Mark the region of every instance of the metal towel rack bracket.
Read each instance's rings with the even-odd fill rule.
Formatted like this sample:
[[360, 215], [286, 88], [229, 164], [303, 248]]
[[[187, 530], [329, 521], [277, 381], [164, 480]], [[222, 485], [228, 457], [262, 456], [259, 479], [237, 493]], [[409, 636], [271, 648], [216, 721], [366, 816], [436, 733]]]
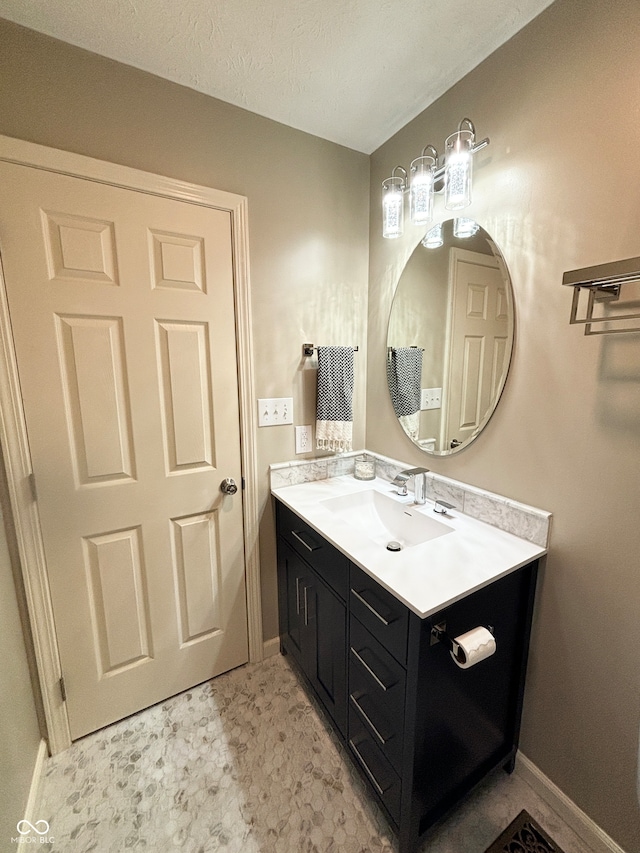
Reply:
[[[303, 357], [313, 357], [313, 352], [319, 348], [311, 343], [304, 343], [303, 346]], [[358, 352], [359, 348], [358, 346], [355, 346], [352, 348], [354, 352]]]
[[[631, 311], [631, 306], [637, 309], [640, 305], [637, 298], [626, 303], [628, 309], [617, 314], [610, 311], [606, 314], [606, 308], [620, 301], [621, 292], [623, 284], [640, 282], [640, 256], [628, 259], [566, 272], [563, 276], [563, 285], [574, 288], [570, 319], [570, 324], [583, 324], [585, 335], [599, 335], [640, 331], [640, 322], [621, 328], [610, 328], [608, 324], [616, 324], [640, 320], [640, 313]], [[578, 316], [581, 302], [585, 302], [581, 291], [587, 291], [586, 303], [583, 307], [583, 316]], [[605, 315], [594, 316], [594, 309], [600, 304], [605, 310]], [[607, 324], [607, 328], [596, 325]]]

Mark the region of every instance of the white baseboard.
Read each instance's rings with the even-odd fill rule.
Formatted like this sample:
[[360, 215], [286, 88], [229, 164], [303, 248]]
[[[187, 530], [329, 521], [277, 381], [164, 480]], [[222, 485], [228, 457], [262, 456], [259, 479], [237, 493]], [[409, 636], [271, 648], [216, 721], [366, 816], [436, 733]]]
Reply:
[[280, 637], [276, 635], [276, 637], [263, 642], [263, 655], [265, 659], [269, 657], [279, 653], [280, 649]]
[[610, 837], [533, 763], [519, 751], [517, 755], [516, 766], [516, 771], [530, 786], [563, 820], [590, 848], [595, 853], [626, 853], [623, 849]]
[[35, 761], [27, 803], [25, 808], [24, 819], [32, 824], [41, 818], [35, 813], [38, 806], [40, 788], [45, 762], [48, 756], [48, 751], [47, 742], [41, 738]]

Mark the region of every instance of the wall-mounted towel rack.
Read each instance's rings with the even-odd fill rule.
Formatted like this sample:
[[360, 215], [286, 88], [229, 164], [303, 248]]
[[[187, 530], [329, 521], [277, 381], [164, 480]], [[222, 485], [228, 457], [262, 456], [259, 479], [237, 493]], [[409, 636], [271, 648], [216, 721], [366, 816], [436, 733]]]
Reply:
[[[387, 349], [387, 353], [389, 354], [396, 351], [397, 347], [388, 347]], [[419, 347], [416, 345], [412, 345], [408, 348], [411, 349], [419, 349], [423, 352], [424, 352], [424, 348]]]
[[[303, 346], [303, 354], [305, 357], [309, 357], [313, 356], [313, 352], [319, 348], [310, 343], [304, 343]], [[354, 352], [358, 352], [359, 348], [357, 345], [352, 348]]]
[[[603, 316], [593, 316], [594, 309], [597, 304], [608, 306], [619, 301], [622, 285], [640, 281], [640, 256], [623, 260], [565, 272], [563, 276], [563, 285], [574, 287], [570, 319], [570, 324], [583, 324], [585, 328], [584, 335], [609, 334], [640, 331], [640, 323], [622, 328], [592, 328], [593, 324], [612, 324], [640, 320], [640, 313], [623, 312], [616, 314], [610, 311]], [[588, 291], [587, 300], [584, 309], [584, 316], [578, 317], [582, 289]], [[638, 308], [638, 299], [627, 303]]]

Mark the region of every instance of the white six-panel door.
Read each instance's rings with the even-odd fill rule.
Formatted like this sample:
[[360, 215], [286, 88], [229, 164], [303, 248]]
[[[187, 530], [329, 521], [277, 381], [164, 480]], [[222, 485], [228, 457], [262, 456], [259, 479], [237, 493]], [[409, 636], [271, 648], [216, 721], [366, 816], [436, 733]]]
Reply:
[[241, 483], [238, 398], [230, 213], [13, 164], [1, 164], [0, 244], [29, 440], [72, 738], [78, 737], [248, 660], [241, 493], [223, 496], [219, 483], [228, 476]]
[[492, 256], [453, 248], [450, 253], [449, 287], [450, 291], [448, 332], [449, 336], [446, 359], [442, 432], [440, 446], [444, 450], [450, 449], [452, 439], [463, 443], [477, 432], [503, 382], [507, 365], [505, 361], [508, 339], [508, 294], [497, 260]]

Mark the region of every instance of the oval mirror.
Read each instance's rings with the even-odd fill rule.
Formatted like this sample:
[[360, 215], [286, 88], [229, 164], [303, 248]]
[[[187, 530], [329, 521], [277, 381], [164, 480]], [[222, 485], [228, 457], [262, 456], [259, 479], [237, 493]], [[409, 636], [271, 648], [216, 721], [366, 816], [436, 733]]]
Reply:
[[491, 236], [472, 219], [459, 218], [439, 223], [431, 228], [409, 258], [400, 278], [391, 308], [387, 341], [387, 381], [396, 416], [409, 438], [426, 452], [437, 455], [449, 455], [467, 446], [479, 435], [495, 410], [505, 383], [511, 357], [514, 331], [514, 314], [512, 286], [505, 261]]

